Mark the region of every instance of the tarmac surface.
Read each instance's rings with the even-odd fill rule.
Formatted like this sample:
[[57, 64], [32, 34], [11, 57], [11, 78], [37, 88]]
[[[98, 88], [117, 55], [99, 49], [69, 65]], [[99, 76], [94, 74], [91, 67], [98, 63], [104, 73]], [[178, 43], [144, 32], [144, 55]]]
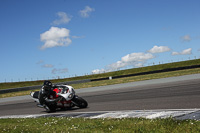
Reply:
[[[182, 115], [180, 111], [185, 111], [190, 115], [197, 112], [195, 115], [199, 114], [200, 104], [200, 74], [194, 74], [196, 75], [191, 75], [176, 77], [159, 79], [143, 81], [129, 83], [97, 87], [88, 88], [80, 89], [76, 90], [77, 94], [85, 99], [89, 104], [88, 108], [83, 109], [75, 108], [70, 110], [62, 111], [58, 111], [54, 113], [47, 113], [44, 109], [36, 107], [36, 103], [28, 96], [15, 97], [11, 98], [6, 98], [0, 99], [0, 109], [1, 107], [0, 115], [1, 117], [6, 116], [32, 115], [39, 115], [43, 114], [47, 115], [68, 114], [66, 115], [77, 113], [83, 116], [87, 113], [101, 115], [105, 113], [117, 112], [121, 112], [121, 114], [125, 114], [122, 112], [128, 112], [130, 115], [130, 111], [137, 112], [143, 110], [147, 112], [151, 110], [150, 112], [154, 111], [158, 116], [167, 111], [164, 110], [173, 111], [178, 111]], [[161, 113], [157, 111], [161, 109]], [[97, 116], [91, 116], [95, 118]], [[154, 115], [155, 114], [149, 114]]]

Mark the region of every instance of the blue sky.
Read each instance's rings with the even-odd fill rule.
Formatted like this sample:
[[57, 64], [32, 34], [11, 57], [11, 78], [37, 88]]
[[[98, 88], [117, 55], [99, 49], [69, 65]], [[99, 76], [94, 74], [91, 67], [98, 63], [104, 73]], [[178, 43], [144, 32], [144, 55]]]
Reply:
[[119, 0], [35, 0], [1, 0], [0, 3], [0, 57], [1, 64], [0, 69], [0, 82], [18, 81], [44, 79], [60, 77], [62, 78], [77, 75], [106, 72], [122, 69], [145, 66], [161, 63], [167, 63], [173, 61], [186, 60], [200, 57], [200, 0]]

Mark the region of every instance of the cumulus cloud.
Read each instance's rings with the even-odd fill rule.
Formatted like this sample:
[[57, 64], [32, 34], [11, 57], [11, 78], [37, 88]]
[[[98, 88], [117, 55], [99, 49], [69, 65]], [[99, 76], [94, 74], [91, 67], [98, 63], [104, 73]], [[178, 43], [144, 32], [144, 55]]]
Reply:
[[85, 18], [89, 17], [90, 13], [94, 11], [95, 11], [95, 9], [88, 6], [86, 6], [83, 10], [79, 10], [81, 11], [79, 12], [81, 16], [81, 17]]
[[45, 64], [41, 67], [48, 68], [52, 68], [55, 67], [51, 64]]
[[171, 56], [172, 55], [180, 55], [180, 53], [178, 52], [172, 52]]
[[69, 37], [70, 30], [69, 30], [65, 28], [51, 27], [49, 30], [41, 34], [40, 35], [40, 40], [45, 43], [44, 44], [41, 48], [41, 50], [43, 50], [47, 48], [50, 48], [60, 46], [66, 46], [70, 45], [72, 41], [71, 40]]
[[136, 62], [143, 61], [154, 58], [154, 56], [150, 53], [145, 53], [139, 52], [141, 53], [132, 53], [125, 56], [121, 58], [122, 62]]
[[107, 69], [110, 71], [115, 70], [129, 66], [134, 66], [138, 67], [139, 66], [143, 66], [143, 65], [146, 61], [150, 59], [155, 58], [155, 56], [150, 53], [133, 53], [129, 54], [121, 58], [121, 60], [116, 62], [116, 63], [111, 64], [107, 66]]
[[72, 16], [69, 15], [64, 12], [58, 12], [56, 15], [60, 18], [55, 20], [55, 22], [54, 20], [52, 24], [56, 25], [65, 24], [69, 23], [71, 20]]
[[54, 68], [52, 71], [52, 74], [58, 74], [61, 73], [59, 74], [66, 73], [68, 72], [68, 68], [58, 69]]
[[171, 51], [171, 49], [169, 47], [165, 46], [154, 46], [152, 49], [148, 50], [148, 53], [145, 53], [141, 52], [128, 54], [120, 58], [122, 59], [114, 63], [110, 64], [105, 67], [105, 69], [97, 69], [92, 71], [92, 73], [96, 74], [99, 73], [112, 71], [127, 67], [133, 66], [136, 67], [143, 67], [146, 62], [151, 59], [155, 58], [154, 53], [161, 53]]
[[165, 46], [155, 46], [151, 49], [147, 51], [150, 53], [160, 53], [167, 52], [171, 50], [169, 47]]
[[139, 67], [143, 66], [146, 61], [150, 59], [155, 58], [155, 56], [150, 53], [132, 53], [127, 55], [122, 57], [121, 60], [106, 66], [106, 69], [97, 69], [92, 71], [93, 74], [101, 73], [105, 72], [108, 72], [120, 69], [125, 67], [132, 66]]
[[188, 55], [192, 54], [192, 48], [187, 48], [189, 49], [186, 49], [180, 52], [172, 52], [172, 55]]
[[117, 70], [121, 68], [125, 67], [129, 65], [129, 63], [121, 61], [117, 61], [117, 62], [111, 64], [107, 66], [107, 70], [105, 71], [110, 71]]
[[104, 69], [95, 69], [97, 70], [93, 70], [92, 73], [92, 74], [96, 74], [103, 73], [107, 70]]
[[190, 35], [184, 35], [186, 36], [182, 36], [181, 39], [183, 42], [187, 42], [191, 41], [191, 39]]

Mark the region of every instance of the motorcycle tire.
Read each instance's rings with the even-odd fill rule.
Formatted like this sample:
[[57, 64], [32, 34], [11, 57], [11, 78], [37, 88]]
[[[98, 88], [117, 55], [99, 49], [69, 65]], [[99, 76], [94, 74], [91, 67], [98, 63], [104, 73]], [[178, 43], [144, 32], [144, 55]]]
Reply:
[[75, 96], [73, 99], [73, 103], [74, 101], [76, 103], [76, 107], [77, 106], [80, 108], [86, 108], [88, 105], [87, 100], [86, 102], [83, 98]]
[[52, 112], [55, 112], [57, 107], [55, 104], [50, 104], [52, 105], [48, 105], [49, 110], [46, 111], [50, 113]]

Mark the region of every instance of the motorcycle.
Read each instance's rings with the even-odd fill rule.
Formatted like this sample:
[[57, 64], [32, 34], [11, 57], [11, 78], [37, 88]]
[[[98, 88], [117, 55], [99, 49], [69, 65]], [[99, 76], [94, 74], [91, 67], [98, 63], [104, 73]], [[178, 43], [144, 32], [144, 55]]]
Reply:
[[55, 100], [56, 98], [56, 104], [51, 104], [47, 106], [43, 106], [39, 104], [39, 98], [38, 100], [39, 91], [33, 92], [30, 93], [30, 95], [34, 101], [38, 103], [37, 106], [40, 107], [44, 108], [49, 112], [55, 112], [57, 108], [58, 109], [70, 109], [76, 106], [80, 108], [86, 108], [88, 105], [87, 101], [80, 97], [76, 95], [73, 87], [68, 85], [55, 85], [54, 87], [53, 85], [53, 90], [50, 94], [48, 98], [50, 100]]

